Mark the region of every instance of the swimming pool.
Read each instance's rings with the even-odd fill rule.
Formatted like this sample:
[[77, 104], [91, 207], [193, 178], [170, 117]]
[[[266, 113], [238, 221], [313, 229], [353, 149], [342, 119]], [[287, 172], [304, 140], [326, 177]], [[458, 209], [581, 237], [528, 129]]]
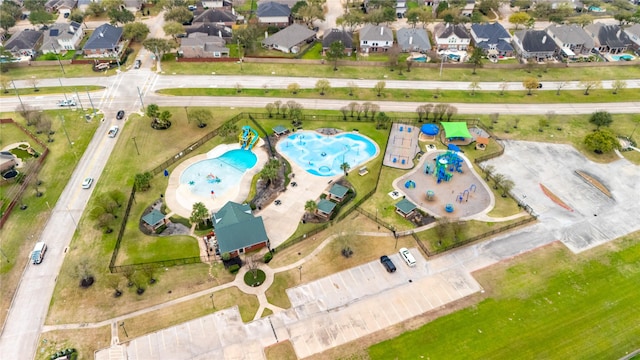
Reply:
[[226, 152], [218, 157], [199, 161], [191, 165], [184, 170], [180, 177], [180, 183], [188, 186], [189, 190], [194, 194], [206, 197], [214, 195], [221, 196], [231, 188], [237, 186], [245, 172], [253, 167], [257, 162], [257, 157], [252, 151], [237, 149]]
[[377, 155], [377, 148], [374, 142], [361, 134], [347, 133], [331, 136], [325, 136], [312, 131], [300, 131], [290, 135], [278, 143], [276, 147], [277, 151], [284, 155], [308, 172], [317, 176], [332, 176], [342, 173], [341, 164], [347, 162], [352, 170]]
[[622, 54], [624, 55], [610, 55], [611, 58], [615, 61], [630, 61], [634, 59], [634, 56], [626, 54]]

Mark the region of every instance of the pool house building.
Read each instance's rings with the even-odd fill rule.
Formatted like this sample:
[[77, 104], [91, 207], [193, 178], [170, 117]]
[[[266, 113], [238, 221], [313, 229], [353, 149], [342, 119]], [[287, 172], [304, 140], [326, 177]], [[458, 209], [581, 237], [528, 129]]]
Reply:
[[247, 204], [240, 204], [233, 202], [227, 202], [221, 209], [212, 215], [212, 221], [214, 225], [219, 254], [228, 253], [233, 257], [238, 256], [243, 253], [259, 249], [263, 247], [269, 247], [269, 240], [267, 236], [262, 217], [255, 217], [252, 213], [250, 206]]
[[337, 202], [342, 202], [347, 194], [349, 190], [348, 188], [339, 184], [333, 184], [333, 186], [329, 189], [328, 194], [328, 198], [329, 200], [333, 200]]
[[402, 200], [395, 204], [395, 209], [396, 213], [397, 213], [405, 218], [409, 217], [413, 214], [417, 207], [415, 204], [410, 201], [406, 199], [402, 199]]
[[337, 204], [333, 202], [325, 199], [323, 199], [318, 202], [316, 212], [317, 215], [327, 218], [331, 217], [331, 215], [335, 209], [336, 205]]

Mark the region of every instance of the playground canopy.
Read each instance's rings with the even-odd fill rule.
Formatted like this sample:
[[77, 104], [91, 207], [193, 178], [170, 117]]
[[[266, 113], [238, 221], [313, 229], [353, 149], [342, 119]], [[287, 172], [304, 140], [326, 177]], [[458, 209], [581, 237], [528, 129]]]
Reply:
[[472, 136], [468, 130], [466, 122], [440, 122], [444, 129], [446, 138], [450, 139], [453, 138], [471, 138]]
[[448, 144], [448, 150], [457, 151], [455, 152], [460, 152], [461, 150], [457, 145], [453, 144]]
[[438, 134], [439, 133], [439, 129], [437, 125], [433, 124], [423, 124], [421, 128], [421, 132], [427, 135], [433, 136]]

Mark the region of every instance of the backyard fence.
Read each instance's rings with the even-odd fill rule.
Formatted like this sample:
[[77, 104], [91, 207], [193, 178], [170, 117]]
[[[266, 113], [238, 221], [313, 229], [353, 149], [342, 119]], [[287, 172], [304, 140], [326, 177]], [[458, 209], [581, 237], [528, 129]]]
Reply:
[[10, 200], [9, 204], [0, 218], [0, 228], [1, 230], [12, 212], [17, 205], [29, 185], [33, 181], [37, 181], [37, 177], [42, 166], [49, 153], [49, 150], [45, 143], [39, 139], [24, 127], [20, 124], [9, 118], [10, 119], [0, 119], [0, 124], [12, 124], [16, 126], [33, 140], [44, 148], [44, 150], [37, 159], [31, 173], [26, 175], [21, 184], [20, 188]]
[[128, 271], [133, 271], [147, 269], [151, 269], [184, 265], [200, 263], [207, 262], [211, 259], [207, 256], [201, 256], [199, 257], [195, 257], [175, 259], [143, 263], [131, 264], [109, 267], [111, 273], [122, 273]]

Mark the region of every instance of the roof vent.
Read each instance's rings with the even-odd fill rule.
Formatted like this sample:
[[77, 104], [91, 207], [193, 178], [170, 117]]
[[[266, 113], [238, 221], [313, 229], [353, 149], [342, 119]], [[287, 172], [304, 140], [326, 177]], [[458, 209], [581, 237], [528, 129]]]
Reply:
[[547, 35], [543, 36], [542, 40], [542, 44], [545, 44], [547, 39], [547, 36], [545, 36]]
[[384, 32], [384, 28], [382, 27], [380, 27], [380, 35], [382, 36]]

